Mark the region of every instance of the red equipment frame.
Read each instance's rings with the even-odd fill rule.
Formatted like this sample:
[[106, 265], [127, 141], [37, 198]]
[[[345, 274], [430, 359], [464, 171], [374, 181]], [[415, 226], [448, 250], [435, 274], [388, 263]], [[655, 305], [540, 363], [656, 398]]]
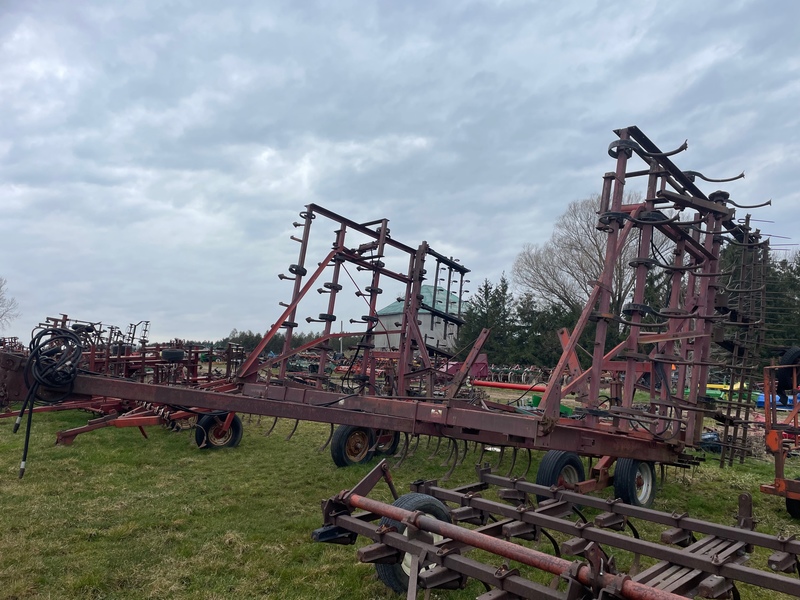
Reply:
[[[461, 293], [467, 268], [431, 249], [425, 241], [415, 248], [392, 239], [386, 218], [361, 224], [312, 204], [301, 214], [298, 260], [281, 279], [293, 281], [292, 299], [230, 382], [210, 382], [193, 389], [79, 375], [74, 383], [73, 398], [112, 397], [149, 405], [168, 415], [185, 407], [213, 411], [242, 412], [445, 437], [494, 445], [545, 450], [561, 450], [604, 459], [595, 464], [591, 479], [576, 486], [585, 491], [609, 484], [609, 468], [616, 458], [684, 465], [694, 459], [684, 451], [698, 446], [703, 416], [714, 412], [704, 393], [710, 367], [720, 364], [711, 356], [711, 344], [720, 323], [749, 329], [761, 323], [755, 306], [749, 315], [742, 304], [735, 323], [721, 299], [727, 283], [720, 269], [720, 249], [725, 238], [750, 246], [763, 244], [757, 234], [735, 220], [734, 204], [724, 191], [707, 196], [694, 184], [695, 173], [681, 171], [672, 161], [635, 126], [615, 131], [619, 139], [608, 148], [617, 168], [604, 176], [597, 226], [608, 233], [605, 267], [573, 331], [563, 338], [564, 350], [536, 410], [456, 397], [470, 365], [466, 364], [440, 395], [436, 397], [438, 370], [432, 356], [448, 353], [428, 345], [419, 327], [422, 310], [456, 328], [462, 321], [460, 293], [454, 312], [422, 305], [421, 287], [433, 260], [436, 279], [444, 272], [446, 307], [450, 306], [451, 283]], [[348, 393], [331, 388], [325, 369], [332, 349], [329, 342], [347, 334], [332, 332], [335, 305], [347, 263], [369, 275], [369, 285], [357, 291], [369, 307], [359, 322], [367, 325], [358, 347], [363, 356], [358, 376], [359, 388]], [[379, 319], [376, 312], [382, 277], [404, 286], [402, 319], [393, 332], [400, 336], [397, 349], [381, 351], [375, 348]], [[639, 257], [631, 264], [637, 273], [632, 301], [618, 315], [611, 312], [612, 271], [626, 239], [639, 233]], [[291, 349], [292, 332], [296, 329], [300, 305], [324, 274], [328, 280], [317, 291], [328, 299], [326, 311], [305, 320], [323, 323], [323, 336], [298, 349]], [[645, 282], [650, 269], [664, 269], [670, 274], [672, 291], [664, 308], [644, 305]], [[306, 257], [313, 246], [311, 231], [317, 216], [336, 223], [333, 246], [312, 269]], [[290, 376], [286, 367], [294, 353], [312, 349], [320, 355], [316, 376], [299, 380]], [[576, 350], [589, 323], [596, 324], [592, 365], [582, 369]], [[673, 262], [666, 264], [650, 254], [650, 242], [658, 230], [674, 243]], [[646, 179], [646, 200], [632, 205], [623, 204], [625, 181], [639, 177]], [[284, 349], [278, 357], [263, 359], [260, 354], [279, 330], [285, 330]], [[574, 392], [583, 408], [576, 417], [560, 417], [561, 398]], [[605, 347], [612, 322], [628, 327], [628, 337], [613, 348]], [[395, 370], [381, 386], [376, 379], [377, 360], [392, 359]], [[6, 377], [19, 376], [23, 363], [5, 358]], [[600, 393], [601, 377], [612, 372], [610, 399]], [[645, 163], [645, 170], [627, 170], [634, 155]], [[676, 382], [664, 381], [665, 368], [675, 364]], [[647, 403], [633, 403], [635, 390], [647, 392]], [[636, 383], [644, 372], [652, 374], [649, 388]], [[19, 396], [25, 388], [20, 376], [10, 387]], [[575, 376], [562, 388], [561, 375], [567, 367]], [[659, 375], [664, 383], [659, 389], [652, 381]]]

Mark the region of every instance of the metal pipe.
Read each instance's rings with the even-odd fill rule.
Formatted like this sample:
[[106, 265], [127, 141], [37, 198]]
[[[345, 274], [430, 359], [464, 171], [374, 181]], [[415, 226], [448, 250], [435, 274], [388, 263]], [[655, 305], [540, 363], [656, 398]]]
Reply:
[[546, 385], [540, 384], [535, 385], [517, 384], [513, 383], [497, 382], [478, 380], [472, 380], [471, 383], [474, 386], [495, 388], [537, 392], [544, 392], [546, 389]]
[[[344, 499], [346, 503], [353, 507], [409, 524], [421, 530], [440, 535], [527, 565], [557, 575], [567, 574], [573, 565], [571, 561], [546, 554], [503, 540], [498, 539], [427, 516], [423, 513], [410, 511], [352, 493]], [[620, 592], [622, 596], [631, 600], [686, 600], [684, 596], [677, 595], [627, 579], [622, 582]], [[589, 566], [585, 564], [577, 569], [576, 578], [581, 584], [589, 586], [598, 582], [603, 588], [619, 582], [618, 575], [603, 572], [593, 577]]]

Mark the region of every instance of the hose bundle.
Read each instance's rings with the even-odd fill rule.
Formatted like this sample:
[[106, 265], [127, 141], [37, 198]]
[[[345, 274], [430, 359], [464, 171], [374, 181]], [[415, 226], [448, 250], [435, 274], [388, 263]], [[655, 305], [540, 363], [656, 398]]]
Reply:
[[[25, 366], [24, 377], [28, 393], [13, 428], [13, 433], [17, 432], [27, 410], [27, 420], [23, 453], [19, 473], [19, 478], [23, 477], [25, 471], [30, 437], [33, 410], [35, 405], [52, 405], [60, 403], [70, 396], [77, 373], [83, 350], [80, 339], [75, 332], [60, 328], [45, 328], [34, 336], [29, 347], [30, 353]], [[40, 395], [40, 388], [58, 393], [54, 395]]]

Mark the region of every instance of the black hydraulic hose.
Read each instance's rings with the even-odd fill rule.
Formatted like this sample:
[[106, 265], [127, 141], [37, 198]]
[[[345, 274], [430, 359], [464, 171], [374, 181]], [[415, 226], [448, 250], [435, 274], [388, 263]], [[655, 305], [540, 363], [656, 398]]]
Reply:
[[[29, 346], [30, 354], [25, 366], [24, 377], [28, 392], [12, 431], [17, 432], [27, 409], [27, 417], [24, 446], [20, 465], [19, 478], [23, 477], [25, 472], [29, 447], [33, 411], [37, 402], [52, 405], [60, 403], [70, 396], [82, 356], [82, 347], [81, 340], [75, 332], [59, 328], [45, 328], [34, 336]], [[58, 397], [48, 397], [39, 395], [40, 387], [59, 391]]]

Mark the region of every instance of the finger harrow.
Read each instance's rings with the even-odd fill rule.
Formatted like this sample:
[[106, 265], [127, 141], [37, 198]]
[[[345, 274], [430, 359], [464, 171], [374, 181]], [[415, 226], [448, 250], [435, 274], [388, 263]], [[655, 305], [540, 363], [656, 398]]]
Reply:
[[[412, 483], [410, 493], [399, 497], [384, 460], [352, 489], [335, 495], [322, 504], [324, 526], [312, 532], [314, 541], [341, 544], [354, 544], [360, 535], [374, 542], [358, 549], [359, 561], [374, 564], [379, 580], [395, 591], [416, 599], [418, 591], [462, 589], [473, 579], [482, 582], [487, 592], [477, 596], [478, 600], [623, 598], [633, 600], [676, 600], [688, 597], [739, 598], [739, 586], [748, 585], [800, 598], [800, 580], [785, 574], [796, 571], [800, 541], [756, 532], [750, 494], [740, 494], [734, 526], [725, 526], [694, 519], [685, 514], [667, 513], [575, 493], [558, 487], [547, 487], [490, 473], [490, 467], [477, 468], [478, 482], [453, 489], [441, 488], [435, 480]], [[391, 505], [367, 497], [381, 479], [387, 483], [395, 500]], [[658, 531], [655, 542], [642, 537], [643, 523]], [[474, 550], [483, 550], [482, 558], [474, 557]], [[626, 565], [617, 562], [617, 556], [625, 557]]]

